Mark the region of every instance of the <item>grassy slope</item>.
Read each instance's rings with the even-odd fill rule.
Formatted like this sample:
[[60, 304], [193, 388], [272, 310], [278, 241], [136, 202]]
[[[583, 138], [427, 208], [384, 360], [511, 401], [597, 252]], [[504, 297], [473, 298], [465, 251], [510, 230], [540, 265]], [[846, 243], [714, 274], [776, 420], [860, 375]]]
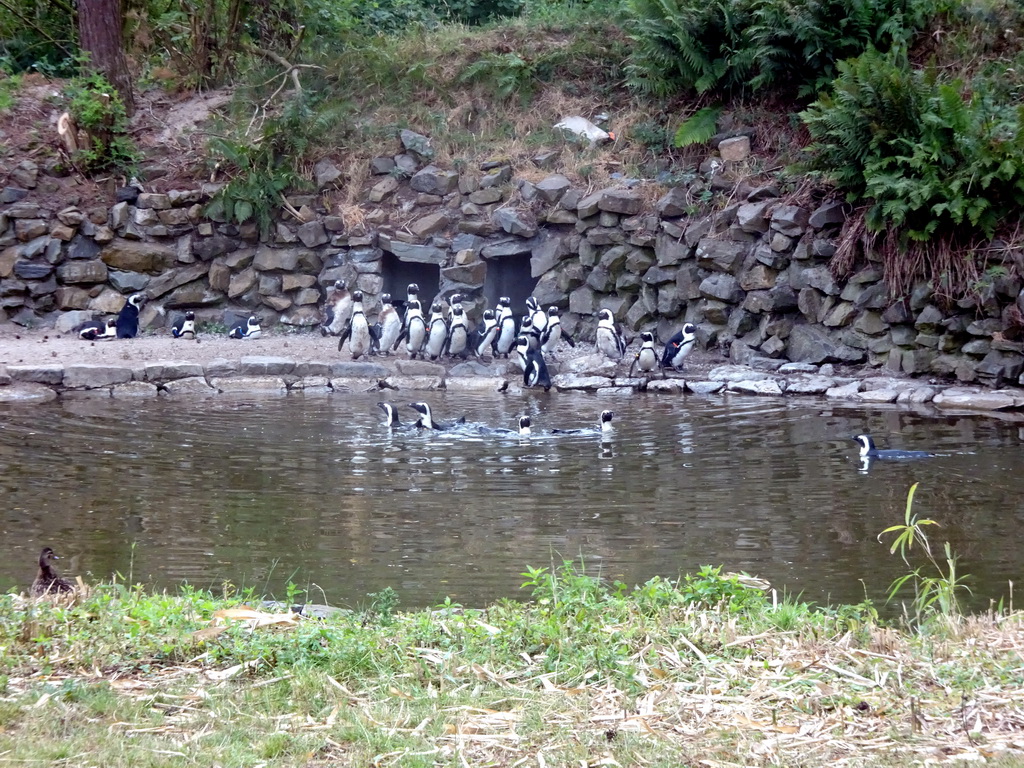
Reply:
[[925, 758], [990, 757], [996, 765], [1018, 765], [1024, 756], [1020, 654], [1024, 644], [1024, 616], [1018, 613], [955, 620], [933, 619], [914, 632], [878, 626], [867, 605], [827, 611], [792, 602], [774, 606], [760, 592], [708, 573], [676, 583], [656, 579], [635, 589], [601, 583], [573, 568], [530, 575], [534, 600], [526, 604], [503, 602], [478, 611], [445, 604], [432, 611], [393, 614], [378, 595], [377, 611], [257, 628], [242, 620], [221, 631], [207, 629], [216, 610], [239, 603], [192, 591], [173, 597], [107, 584], [75, 605], [32, 604], [11, 595], [0, 598], [0, 756], [5, 762], [108, 766], [483, 765], [906, 765]]

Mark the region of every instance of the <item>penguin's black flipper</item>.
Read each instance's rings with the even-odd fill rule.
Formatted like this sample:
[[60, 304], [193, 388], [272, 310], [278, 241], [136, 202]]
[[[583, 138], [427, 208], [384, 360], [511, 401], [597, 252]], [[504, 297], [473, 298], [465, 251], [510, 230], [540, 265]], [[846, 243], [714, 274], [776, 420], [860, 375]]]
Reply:
[[392, 347], [390, 351], [397, 351], [401, 343], [408, 338], [409, 330], [407, 326], [402, 328], [402, 330]]
[[633, 362], [632, 362], [628, 373], [628, 377], [632, 377], [633, 371], [636, 364], [640, 356], [639, 352], [637, 352], [634, 357]]
[[342, 349], [345, 342], [349, 337], [351, 333], [351, 322], [342, 332], [339, 337], [338, 349], [339, 353]]
[[575, 349], [576, 343], [572, 337], [563, 332], [562, 337], [570, 346]]
[[370, 344], [369, 355], [376, 355], [380, 353], [380, 341], [382, 333], [382, 327], [379, 322], [369, 327], [370, 339]]

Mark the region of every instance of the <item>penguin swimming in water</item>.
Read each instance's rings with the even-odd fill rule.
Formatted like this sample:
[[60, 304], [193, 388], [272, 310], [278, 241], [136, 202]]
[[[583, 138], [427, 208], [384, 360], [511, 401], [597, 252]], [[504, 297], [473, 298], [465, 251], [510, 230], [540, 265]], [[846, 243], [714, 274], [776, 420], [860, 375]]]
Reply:
[[396, 308], [392, 305], [390, 293], [383, 293], [382, 298], [382, 307], [378, 315], [377, 325], [378, 329], [379, 350], [389, 356], [393, 348], [397, 346], [397, 342], [402, 332], [403, 323]]
[[401, 422], [397, 411], [392, 404], [385, 402], [378, 402], [377, 405], [385, 414], [386, 419], [385, 426], [392, 428], [398, 428], [406, 426]]
[[356, 360], [371, 350], [374, 344], [373, 330], [370, 326], [363, 309], [363, 295], [361, 291], [355, 291], [352, 295], [352, 303], [351, 318], [348, 328], [339, 339], [338, 350], [340, 351], [346, 339], [348, 339], [350, 352], [352, 359]]
[[493, 355], [493, 346], [498, 334], [498, 326], [494, 310], [488, 309], [483, 312], [482, 319], [478, 327], [471, 335], [471, 343], [474, 353], [478, 357], [483, 357]]
[[510, 299], [506, 297], [500, 297], [496, 309], [496, 318], [498, 325], [498, 333], [494, 343], [494, 351], [496, 356], [500, 355], [507, 358], [514, 346], [516, 338], [516, 326], [514, 317], [510, 307]]
[[661, 363], [662, 368], [671, 368], [679, 371], [683, 366], [685, 359], [692, 351], [696, 345], [696, 326], [691, 323], [685, 323], [680, 331], [679, 331], [670, 338], [663, 352]]
[[560, 340], [564, 338], [571, 347], [575, 347], [575, 341], [562, 329], [560, 317], [560, 312], [556, 306], [550, 306], [547, 312], [548, 324], [541, 341], [541, 350], [545, 355], [552, 356]]
[[469, 338], [470, 334], [467, 317], [461, 303], [461, 296], [456, 294], [451, 297], [452, 304], [450, 319], [445, 347], [445, 352], [447, 356], [465, 358], [469, 352]]
[[925, 451], [914, 451], [890, 449], [877, 449], [871, 435], [861, 434], [851, 438], [859, 444], [860, 448], [859, 456], [862, 460], [867, 459], [895, 460], [908, 459], [916, 459], [934, 457], [936, 454]]
[[513, 435], [517, 434], [522, 437], [531, 436], [531, 417], [523, 415], [518, 419], [518, 430], [514, 430], [498, 427], [491, 427], [482, 426], [477, 429], [482, 434], [490, 434]]
[[254, 340], [260, 338], [262, 331], [259, 318], [253, 315], [248, 318], [245, 324], [240, 324], [231, 329], [229, 333], [229, 338]]
[[523, 382], [525, 387], [543, 387], [545, 392], [549, 391], [551, 387], [551, 382], [548, 370], [542, 354], [539, 349], [531, 349], [529, 338], [520, 335], [517, 340], [516, 349], [517, 355], [523, 359]]
[[105, 321], [89, 321], [77, 327], [79, 338], [89, 341], [106, 340], [111, 340], [117, 338], [116, 324], [117, 318], [110, 318]]
[[641, 372], [648, 373], [661, 366], [655, 347], [655, 341], [654, 334], [650, 332], [643, 332], [641, 335], [642, 344], [640, 350], [636, 353], [633, 361], [630, 367], [628, 376], [632, 376], [634, 367], [638, 367]]
[[614, 416], [614, 412], [610, 410], [605, 410], [601, 412], [599, 429], [591, 428], [567, 429], [551, 429], [552, 434], [582, 434], [599, 433], [603, 435], [613, 433], [612, 420]]
[[345, 280], [338, 279], [325, 299], [324, 311], [325, 317], [324, 323], [320, 327], [321, 335], [340, 335], [345, 329], [349, 322], [352, 308], [352, 295], [348, 290]]
[[436, 301], [431, 308], [431, 314], [424, 351], [430, 360], [437, 360], [444, 351], [448, 334], [448, 327], [444, 318], [442, 304]]
[[452, 428], [457, 425], [465, 424], [465, 416], [461, 417], [457, 422], [451, 423], [441, 423], [433, 420], [431, 410], [429, 404], [422, 402], [409, 403], [409, 407], [421, 414], [420, 418], [417, 423], [421, 428], [436, 430], [447, 430]]
[[612, 360], [620, 360], [626, 351], [626, 342], [620, 330], [616, 324], [611, 309], [602, 309], [599, 313], [599, 321], [596, 336], [596, 344], [599, 351]]
[[171, 329], [171, 333], [174, 338], [182, 338], [191, 340], [195, 339], [196, 334], [195, 327], [195, 313], [192, 311], [187, 311], [183, 316], [176, 320]]
[[134, 338], [138, 335], [139, 325], [139, 318], [140, 308], [146, 299], [146, 295], [142, 293], [136, 293], [129, 297], [117, 316], [116, 325], [116, 333], [118, 339]]

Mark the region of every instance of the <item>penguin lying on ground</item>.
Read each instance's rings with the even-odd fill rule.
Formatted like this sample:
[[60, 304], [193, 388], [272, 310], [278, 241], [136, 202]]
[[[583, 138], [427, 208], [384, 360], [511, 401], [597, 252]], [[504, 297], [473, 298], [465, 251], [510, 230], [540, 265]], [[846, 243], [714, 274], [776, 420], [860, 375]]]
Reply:
[[465, 424], [465, 416], [461, 417], [457, 422], [451, 423], [440, 423], [433, 420], [431, 410], [429, 404], [422, 402], [409, 403], [410, 407], [422, 415], [417, 423], [421, 428], [437, 430], [446, 430], [458, 425]]
[[117, 318], [110, 318], [105, 321], [89, 321], [81, 325], [76, 329], [80, 338], [87, 341], [110, 340], [117, 338], [116, 326]]
[[[642, 344], [640, 350], [636, 353], [633, 361], [630, 367], [628, 376], [632, 376], [634, 367], [638, 367], [641, 372], [648, 373], [661, 366], [655, 347], [655, 341], [654, 334], [650, 332], [643, 332], [641, 335]], [[663, 379], [665, 375], [662, 369]]]
[[692, 351], [696, 344], [696, 326], [691, 323], [685, 323], [680, 331], [679, 331], [670, 338], [663, 352], [661, 363], [662, 369], [669, 368], [676, 370], [682, 369], [685, 359]]
[[146, 295], [142, 293], [136, 293], [129, 297], [117, 316], [116, 325], [117, 339], [136, 338], [139, 328], [139, 318], [140, 308], [146, 299]]
[[876, 459], [889, 460], [912, 459], [926, 458], [935, 456], [935, 454], [924, 451], [913, 451], [889, 449], [885, 449], [881, 450], [876, 448], [873, 439], [870, 435], [861, 434], [850, 438], [860, 444], [860, 459]]
[[195, 313], [192, 311], [188, 311], [172, 325], [171, 333], [174, 338], [194, 339], [196, 334], [195, 329]]
[[601, 412], [599, 428], [559, 429], [553, 429], [550, 431], [554, 434], [605, 434], [613, 431], [612, 420], [615, 413], [609, 410], [605, 410]]
[[599, 320], [596, 335], [596, 344], [599, 351], [609, 358], [616, 361], [622, 358], [626, 350], [626, 342], [620, 330], [614, 321], [614, 317], [610, 309], [602, 309], [599, 313]]
[[244, 324], [240, 324], [231, 329], [229, 333], [229, 338], [254, 340], [260, 338], [262, 332], [259, 319], [255, 316], [250, 316]]
[[74, 592], [75, 586], [61, 577], [53, 569], [51, 564], [53, 560], [59, 559], [50, 547], [43, 547], [38, 562], [39, 569], [36, 577], [31, 586], [30, 591], [31, 596], [38, 597], [54, 594]]

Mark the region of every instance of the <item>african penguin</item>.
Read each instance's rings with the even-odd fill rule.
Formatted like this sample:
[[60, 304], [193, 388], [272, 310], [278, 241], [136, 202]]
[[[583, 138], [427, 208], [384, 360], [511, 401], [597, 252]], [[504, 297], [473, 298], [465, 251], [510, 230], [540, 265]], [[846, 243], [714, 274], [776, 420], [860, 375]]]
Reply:
[[876, 448], [873, 439], [870, 435], [861, 434], [850, 438], [859, 443], [860, 449], [860, 459], [885, 459], [889, 460], [912, 459], [934, 457], [935, 454], [924, 451], [914, 451], [887, 449], [880, 450]]
[[482, 320], [471, 336], [471, 342], [474, 353], [477, 357], [484, 357], [493, 354], [493, 345], [498, 333], [498, 326], [493, 309], [488, 309], [483, 312]]
[[453, 305], [451, 309], [451, 319], [445, 346], [446, 354], [453, 357], [465, 358], [469, 351], [469, 334], [468, 319], [461, 304], [456, 301], [457, 296], [453, 296]]
[[349, 322], [352, 308], [352, 296], [347, 288], [345, 280], [338, 279], [335, 283], [325, 299], [324, 311], [325, 319], [320, 328], [322, 335], [340, 335], [345, 329]]
[[608, 309], [602, 309], [599, 313], [599, 321], [596, 336], [597, 349], [610, 359], [619, 360], [625, 354], [626, 344], [621, 332], [614, 321], [613, 313]]
[[588, 434], [592, 433], [609, 434], [613, 431], [612, 420], [615, 412], [608, 410], [601, 411], [599, 429], [591, 428], [567, 429], [552, 429], [551, 432], [555, 434]]
[[638, 367], [641, 372], [650, 372], [659, 366], [659, 361], [655, 346], [655, 338], [653, 333], [644, 331], [641, 335], [642, 344], [640, 350], [635, 354], [634, 359], [630, 367], [628, 376], [632, 376], [634, 367]]
[[696, 326], [691, 323], [685, 323], [680, 331], [679, 331], [670, 338], [663, 352], [661, 363], [662, 368], [671, 368], [675, 370], [681, 369], [687, 356], [691, 353], [696, 344]]
[[377, 405], [385, 414], [386, 420], [385, 425], [389, 427], [399, 427], [403, 426], [398, 414], [397, 411], [392, 404], [385, 402], [378, 402]]
[[539, 350], [531, 348], [529, 338], [520, 335], [517, 340], [516, 350], [519, 356], [523, 358], [523, 382], [526, 387], [543, 387], [546, 393], [551, 387], [551, 382], [548, 370], [542, 354]]
[[195, 313], [192, 311], [187, 311], [183, 316], [176, 320], [171, 329], [172, 336], [175, 338], [194, 339], [196, 335], [195, 326]]
[[533, 325], [533, 318], [531, 314], [527, 314], [522, 317], [519, 332], [519, 337], [523, 337], [527, 338], [531, 349], [536, 350], [540, 348], [540, 337]]
[[229, 333], [229, 338], [254, 340], [260, 338], [262, 332], [259, 318], [255, 316], [250, 316], [244, 324], [240, 324], [231, 329]]
[[356, 360], [371, 350], [374, 340], [373, 333], [363, 309], [363, 292], [355, 291], [352, 295], [352, 301], [351, 320], [347, 329], [339, 339], [338, 349], [340, 351], [347, 337], [350, 351], [352, 359]]
[[402, 331], [403, 324], [397, 310], [392, 303], [390, 294], [384, 293], [381, 298], [382, 306], [378, 316], [377, 324], [379, 328], [379, 348], [388, 356], [396, 345]]
[[528, 298], [526, 303], [528, 312], [530, 314], [532, 331], [537, 337], [538, 342], [537, 347], [539, 348], [543, 339], [546, 334], [549, 322], [548, 316], [541, 308], [538, 301], [532, 296]]
[[509, 306], [507, 297], [502, 297], [499, 301], [496, 313], [496, 317], [498, 325], [498, 332], [494, 344], [495, 355], [500, 355], [507, 358], [514, 346], [517, 334], [515, 319]]
[[420, 301], [412, 300], [407, 303], [405, 319], [406, 325], [395, 344], [395, 350], [404, 338], [406, 342], [406, 349], [411, 358], [415, 359], [417, 355], [422, 352], [426, 336], [426, 325], [421, 308]]
[[419, 286], [415, 283], [410, 283], [407, 288], [406, 304], [405, 313], [403, 320], [403, 329], [408, 331], [411, 318], [409, 312], [411, 305], [415, 304], [422, 311], [422, 305], [419, 299]]
[[550, 306], [547, 312], [548, 324], [541, 341], [541, 349], [544, 354], [551, 355], [554, 351], [560, 339], [564, 339], [571, 347], [575, 347], [575, 341], [563, 331], [560, 318], [560, 312], [556, 306]]
[[409, 403], [409, 407], [421, 414], [420, 418], [417, 423], [422, 428], [437, 430], [445, 430], [450, 429], [457, 424], [465, 424], [465, 417], [461, 417], [456, 423], [441, 423], [434, 420], [433, 419], [429, 404], [422, 402]]
[[105, 321], [89, 321], [77, 327], [79, 338], [90, 341], [105, 340], [111, 340], [117, 338], [116, 326], [117, 322], [117, 318], [110, 318]]
[[437, 360], [444, 351], [448, 333], [448, 328], [444, 318], [442, 304], [435, 301], [432, 306], [427, 338], [424, 349], [426, 355], [432, 360]]
[[141, 307], [147, 296], [142, 293], [136, 293], [129, 297], [117, 316], [116, 325], [116, 334], [118, 339], [136, 338], [139, 328], [139, 315]]
[[478, 427], [478, 431], [483, 434], [495, 434], [510, 435], [517, 434], [521, 436], [529, 436], [531, 433], [531, 417], [523, 415], [518, 420], [518, 430], [514, 430], [498, 427], [494, 428], [484, 426]]

